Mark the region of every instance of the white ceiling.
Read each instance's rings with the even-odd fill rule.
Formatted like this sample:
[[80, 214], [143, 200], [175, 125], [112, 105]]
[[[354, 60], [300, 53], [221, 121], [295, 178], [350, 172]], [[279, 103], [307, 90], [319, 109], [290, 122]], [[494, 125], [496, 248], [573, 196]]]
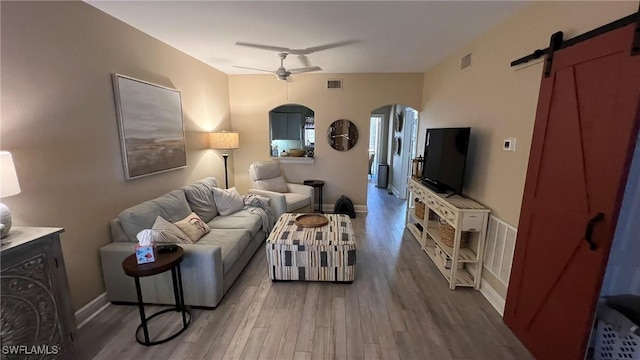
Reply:
[[[87, 1], [93, 6], [190, 55], [228, 74], [243, 74], [259, 72], [232, 67], [235, 65], [270, 70], [274, 70], [280, 65], [276, 52], [234, 45], [237, 41], [300, 49], [348, 41], [357, 41], [352, 44], [317, 52], [307, 56], [308, 66], [319, 66], [327, 73], [367, 73], [424, 72], [439, 61], [486, 31], [527, 6], [529, 2], [495, 1], [249, 1]], [[290, 55], [284, 62], [286, 68], [299, 68], [305, 66], [303, 59]]]

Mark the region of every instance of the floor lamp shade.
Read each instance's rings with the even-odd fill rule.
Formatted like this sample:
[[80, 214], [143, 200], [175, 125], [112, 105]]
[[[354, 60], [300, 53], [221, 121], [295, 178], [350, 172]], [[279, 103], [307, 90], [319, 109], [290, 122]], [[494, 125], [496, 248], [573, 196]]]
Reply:
[[[0, 197], [2, 198], [18, 194], [21, 191], [16, 172], [12, 157], [10, 153], [6, 151], [0, 151]], [[7, 206], [1, 203], [0, 204], [0, 224], [3, 224], [0, 228], [0, 237], [4, 237], [8, 235], [12, 224], [10, 212]]]
[[214, 132], [210, 133], [210, 146], [212, 149], [223, 150], [230, 150], [239, 148], [239, 133], [230, 131], [225, 131], [221, 132]]
[[223, 154], [225, 171], [225, 185], [228, 189], [228, 171], [227, 164], [228, 154], [228, 150], [230, 150], [239, 148], [239, 133], [232, 131], [223, 131], [219, 132], [214, 132], [210, 133], [210, 149], [223, 150]]

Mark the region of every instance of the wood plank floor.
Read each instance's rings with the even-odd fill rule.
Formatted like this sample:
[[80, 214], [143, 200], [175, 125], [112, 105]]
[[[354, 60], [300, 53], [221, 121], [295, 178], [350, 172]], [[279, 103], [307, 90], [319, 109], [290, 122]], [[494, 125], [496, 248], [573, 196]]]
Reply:
[[[358, 214], [353, 223], [358, 245], [356, 280], [351, 284], [300, 282], [285, 282], [273, 283], [269, 280], [263, 248], [259, 249], [247, 267], [215, 310], [191, 309], [192, 321], [187, 331], [168, 343], [151, 347], [140, 346], [133, 337], [139, 322], [137, 306], [111, 305], [78, 331], [76, 346], [78, 359], [195, 359], [492, 359], [533, 359], [503, 323], [501, 318], [479, 292], [468, 288], [449, 290], [443, 277], [404, 228], [404, 202], [369, 184], [368, 214]], [[159, 338], [174, 331], [181, 323], [177, 314], [171, 313], [150, 322], [151, 338]], [[147, 315], [159, 308], [150, 306], [146, 308]]]

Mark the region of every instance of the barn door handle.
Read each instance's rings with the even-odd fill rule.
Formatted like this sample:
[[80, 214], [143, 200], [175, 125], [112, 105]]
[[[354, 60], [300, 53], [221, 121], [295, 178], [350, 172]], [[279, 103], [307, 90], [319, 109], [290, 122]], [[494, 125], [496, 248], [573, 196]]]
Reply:
[[593, 229], [596, 223], [603, 220], [604, 218], [604, 214], [600, 212], [592, 218], [591, 218], [587, 224], [585, 232], [584, 238], [587, 243], [589, 243], [590, 249], [590, 250], [595, 251], [597, 247], [597, 245], [593, 242], [592, 237], [592, 235]]

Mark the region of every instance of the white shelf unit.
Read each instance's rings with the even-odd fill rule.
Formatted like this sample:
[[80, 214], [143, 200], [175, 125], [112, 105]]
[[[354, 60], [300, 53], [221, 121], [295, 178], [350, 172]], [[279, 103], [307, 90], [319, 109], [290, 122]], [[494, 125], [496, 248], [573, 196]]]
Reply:
[[[458, 286], [479, 288], [482, 269], [482, 262], [490, 210], [470, 199], [457, 195], [448, 197], [444, 194], [437, 193], [423, 185], [417, 180], [409, 178], [408, 187], [409, 196], [407, 203], [406, 227], [419, 243], [421, 247], [447, 280], [450, 289], [454, 289]], [[455, 229], [454, 242], [453, 246], [448, 246], [443, 243], [440, 232], [440, 222], [446, 222]], [[421, 218], [415, 214], [415, 198], [426, 204], [424, 214]], [[461, 247], [463, 232], [466, 232], [469, 239], [466, 247]], [[441, 249], [439, 257], [437, 249]]]

